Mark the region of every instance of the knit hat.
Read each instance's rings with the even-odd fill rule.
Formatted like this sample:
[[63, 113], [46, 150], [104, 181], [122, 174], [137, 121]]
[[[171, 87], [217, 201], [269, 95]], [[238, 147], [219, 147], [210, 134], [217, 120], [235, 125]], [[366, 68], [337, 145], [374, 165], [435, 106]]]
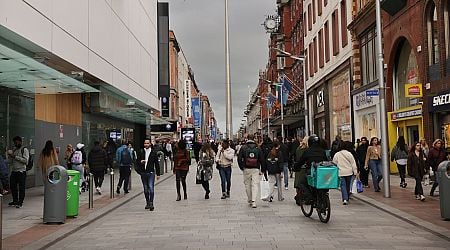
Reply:
[[78, 143], [76, 146], [77, 149], [82, 149], [85, 145], [81, 143]]

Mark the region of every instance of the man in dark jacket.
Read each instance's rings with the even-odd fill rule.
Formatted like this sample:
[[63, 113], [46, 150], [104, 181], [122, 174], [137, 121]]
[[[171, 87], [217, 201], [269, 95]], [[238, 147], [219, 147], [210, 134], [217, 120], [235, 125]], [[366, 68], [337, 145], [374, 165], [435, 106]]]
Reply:
[[281, 163], [282, 169], [283, 170], [284, 184], [285, 189], [288, 190], [289, 178], [289, 149], [285, 143], [284, 144], [283, 139], [280, 135], [277, 139], [278, 142], [280, 146], [280, 149], [278, 149], [282, 152], [283, 158], [283, 159]]
[[[311, 135], [308, 139], [308, 147], [300, 158], [298, 162], [295, 163], [294, 167], [295, 171], [300, 171], [304, 164], [309, 174], [312, 163], [317, 163], [328, 160], [326, 154], [325, 150], [321, 144], [320, 138], [316, 135]], [[299, 182], [300, 186], [304, 193], [304, 198], [307, 203], [311, 203], [312, 195], [311, 190], [307, 182], [306, 175], [303, 175]]]
[[257, 146], [254, 140], [254, 135], [248, 134], [248, 139], [245, 145], [241, 148], [238, 156], [238, 160], [239, 168], [243, 170], [244, 176], [244, 184], [246, 188], [247, 198], [248, 196], [248, 202], [253, 208], [257, 208], [256, 202], [259, 191], [259, 183], [261, 179], [262, 172], [261, 171], [261, 164], [265, 162], [263, 155], [261, 151]]
[[361, 139], [356, 150], [356, 154], [358, 159], [358, 170], [360, 174], [360, 179], [364, 187], [368, 188], [368, 179], [369, 171], [364, 168], [366, 155], [368, 147], [368, 141], [366, 137], [361, 137]]
[[144, 195], [146, 200], [146, 204], [145, 209], [149, 209], [150, 211], [154, 211], [154, 203], [153, 205], [154, 197], [154, 191], [155, 175], [157, 176], [156, 179], [159, 180], [160, 172], [160, 167], [158, 161], [158, 157], [155, 151], [151, 147], [151, 143], [150, 139], [144, 139], [144, 148], [139, 151], [136, 162], [135, 167], [136, 171], [141, 177], [144, 189]]
[[90, 171], [93, 174], [95, 186], [97, 194], [101, 195], [101, 188], [104, 178], [105, 171], [107, 167], [108, 162], [107, 159], [107, 154], [100, 146], [100, 142], [95, 140], [94, 145], [94, 146], [90, 151], [88, 155], [88, 163]]

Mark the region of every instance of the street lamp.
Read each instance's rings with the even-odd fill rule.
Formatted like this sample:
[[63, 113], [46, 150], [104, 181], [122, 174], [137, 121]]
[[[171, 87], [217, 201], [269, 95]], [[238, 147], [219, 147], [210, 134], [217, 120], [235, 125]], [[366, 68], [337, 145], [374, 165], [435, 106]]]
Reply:
[[279, 55], [282, 56], [289, 57], [297, 61], [301, 61], [303, 65], [303, 81], [304, 107], [305, 130], [305, 135], [309, 135], [310, 133], [309, 127], [308, 112], [307, 90], [306, 83], [306, 68], [305, 64], [306, 58], [306, 53], [305, 55], [295, 56], [290, 53], [285, 51], [278, 48], [273, 47], [271, 48], [281, 53], [283, 55]]
[[225, 47], [226, 69], [226, 133], [227, 137], [232, 138], [232, 115], [231, 92], [230, 71], [230, 60], [229, 33], [229, 27], [228, 6], [228, 0], [225, 0]]

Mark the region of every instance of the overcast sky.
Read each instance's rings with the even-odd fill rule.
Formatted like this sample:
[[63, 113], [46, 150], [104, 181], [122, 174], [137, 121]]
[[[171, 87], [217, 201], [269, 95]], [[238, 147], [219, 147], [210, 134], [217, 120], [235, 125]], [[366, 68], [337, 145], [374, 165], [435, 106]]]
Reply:
[[[208, 96], [216, 117], [219, 126], [222, 132], [226, 132], [225, 70], [224, 25], [224, 6], [225, 0], [160, 0], [160, 2], [169, 2], [170, 28], [174, 31], [178, 41], [194, 73], [197, 84], [203, 95]], [[229, 0], [230, 36], [231, 74], [232, 93], [233, 133], [237, 132], [241, 122], [243, 113], [249, 98], [248, 84], [251, 91], [255, 90], [258, 80], [258, 73], [260, 69], [264, 69], [268, 59], [268, 37], [262, 25], [267, 15], [275, 14], [276, 8], [276, 0]]]

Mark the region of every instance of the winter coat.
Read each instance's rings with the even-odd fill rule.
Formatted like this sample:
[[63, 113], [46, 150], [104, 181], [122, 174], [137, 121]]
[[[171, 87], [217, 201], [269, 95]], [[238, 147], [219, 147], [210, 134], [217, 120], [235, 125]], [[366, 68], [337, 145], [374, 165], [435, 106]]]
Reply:
[[208, 152], [206, 152], [200, 151], [199, 158], [200, 156], [200, 161], [198, 167], [197, 176], [198, 174], [197, 179], [201, 180], [203, 175], [203, 181], [208, 181], [212, 179], [213, 170], [213, 166], [215, 157], [215, 153], [212, 149]]
[[107, 167], [108, 162], [107, 153], [99, 146], [94, 146], [91, 150], [88, 155], [88, 161], [89, 167], [91, 171], [105, 171]]
[[444, 150], [442, 148], [440, 149], [439, 150], [433, 147], [432, 147], [429, 152], [427, 161], [427, 165], [431, 167], [433, 171], [437, 171], [438, 167], [441, 162], [446, 160], [446, 154]]
[[391, 156], [391, 161], [402, 159], [408, 159], [407, 145], [405, 145], [405, 150], [401, 150], [397, 145], [392, 149]]
[[[248, 140], [244, 146], [241, 149], [239, 153], [238, 159], [238, 163], [239, 167], [241, 170], [253, 168], [254, 169], [261, 169], [261, 164], [264, 164], [265, 162], [265, 157], [262, 150], [259, 149], [256, 144], [253, 140]], [[257, 167], [252, 167], [246, 166], [246, 159], [249, 148], [257, 148], [258, 154], [258, 156]]]
[[336, 152], [333, 158], [333, 163], [334, 163], [338, 166], [339, 170], [339, 176], [346, 176], [357, 175], [357, 167], [355, 159], [351, 152], [350, 152], [346, 150], [342, 150], [337, 152]]
[[360, 168], [363, 168], [365, 163], [366, 154], [367, 154], [368, 145], [369, 144], [365, 143], [357, 147], [356, 151], [357, 159], [358, 159]]
[[7, 176], [9, 172], [8, 166], [6, 161], [4, 160], [3, 156], [0, 155], [0, 175], [5, 175]]
[[413, 152], [408, 155], [407, 165], [408, 175], [415, 178], [420, 178], [420, 179], [425, 175], [426, 171], [426, 167], [425, 154], [421, 151], [418, 156]]
[[[145, 149], [141, 149], [138, 153], [135, 165], [135, 169], [137, 173], [141, 175], [143, 174], [156, 173], [157, 176], [160, 176], [160, 167], [157, 154], [152, 148], [147, 160], [145, 157]], [[143, 163], [141, 162], [144, 161]]]
[[266, 172], [270, 175], [280, 174], [283, 170], [282, 164], [284, 160], [284, 156], [280, 149], [278, 149], [276, 154], [278, 155], [275, 157], [271, 157], [269, 156], [266, 160], [264, 165], [263, 163], [263, 167], [262, 172]]
[[300, 158], [294, 165], [294, 170], [296, 171], [300, 171], [301, 167], [305, 164], [307, 169], [310, 169], [313, 162], [317, 163], [328, 160], [326, 153], [322, 146], [318, 145], [312, 145], [304, 151], [303, 155]]
[[191, 165], [191, 159], [189, 151], [185, 149], [186, 150], [177, 150], [174, 156], [174, 170], [189, 170], [189, 166]]
[[235, 152], [231, 147], [228, 147], [228, 148], [222, 151], [222, 149], [219, 150], [216, 156], [216, 158], [215, 160], [218, 166], [225, 167], [229, 167], [232, 165]]

